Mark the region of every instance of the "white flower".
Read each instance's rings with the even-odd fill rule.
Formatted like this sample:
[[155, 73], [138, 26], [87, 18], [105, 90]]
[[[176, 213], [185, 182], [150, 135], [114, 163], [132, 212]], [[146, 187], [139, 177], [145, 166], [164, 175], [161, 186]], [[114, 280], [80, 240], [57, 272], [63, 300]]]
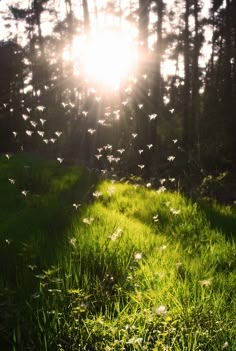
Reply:
[[120, 236], [123, 231], [119, 226], [114, 233], [109, 237], [112, 241], [114, 241]]
[[228, 347], [229, 345], [227, 341], [222, 345], [221, 349], [224, 349]]
[[77, 239], [76, 241], [76, 238], [71, 238], [69, 241], [70, 244], [74, 247], [75, 247]]
[[141, 260], [143, 258], [143, 254], [140, 252], [136, 253], [134, 255], [135, 260]]
[[84, 218], [83, 220], [83, 223], [90, 225], [94, 220], [94, 218], [92, 217], [88, 218]]
[[211, 284], [212, 286], [213, 278], [208, 278], [210, 279], [200, 280], [199, 283], [201, 286], [202, 287], [209, 287]]
[[161, 305], [159, 306], [155, 308], [154, 307], [154, 312], [158, 315], [163, 315], [167, 314], [167, 307], [163, 305]]
[[168, 245], [161, 245], [160, 247], [160, 251], [162, 251], [166, 250], [167, 246]]
[[181, 211], [173, 208], [170, 208], [170, 210], [174, 215], [178, 215]]
[[134, 337], [130, 339], [127, 341], [127, 344], [142, 343], [143, 339], [144, 338], [134, 338]]
[[161, 193], [166, 191], [166, 188], [163, 186], [161, 186], [157, 191], [157, 193]]
[[110, 196], [114, 194], [115, 190], [115, 187], [114, 186], [110, 186], [107, 191]]

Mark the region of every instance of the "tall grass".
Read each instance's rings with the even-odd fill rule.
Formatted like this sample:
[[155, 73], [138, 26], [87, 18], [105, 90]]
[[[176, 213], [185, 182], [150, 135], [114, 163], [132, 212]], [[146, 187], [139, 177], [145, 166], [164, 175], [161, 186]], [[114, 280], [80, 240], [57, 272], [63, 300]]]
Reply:
[[[0, 201], [0, 205], [5, 215], [1, 214], [0, 235], [1, 265], [3, 269], [0, 278], [0, 296], [1, 300], [0, 333], [4, 350], [148, 350], [156, 351], [163, 350], [236, 350], [235, 318], [236, 314], [236, 254], [234, 237], [236, 212], [231, 208], [195, 203], [178, 193], [150, 189], [132, 184], [104, 181], [95, 188], [96, 178], [79, 168], [67, 168], [57, 165], [37, 162], [30, 165], [30, 175], [21, 169], [25, 161], [13, 160], [1, 160], [4, 170], [1, 175], [0, 186], [4, 194]], [[30, 190], [26, 197], [21, 194], [22, 187]], [[15, 185], [7, 180], [15, 175]], [[73, 203], [83, 203], [76, 211]]]

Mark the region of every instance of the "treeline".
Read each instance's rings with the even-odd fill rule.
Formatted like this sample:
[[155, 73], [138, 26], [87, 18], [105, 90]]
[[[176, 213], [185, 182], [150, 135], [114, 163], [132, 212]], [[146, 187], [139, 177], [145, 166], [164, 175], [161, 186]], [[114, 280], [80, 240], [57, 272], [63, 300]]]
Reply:
[[[101, 9], [123, 21], [134, 23], [138, 30], [138, 37], [140, 65], [136, 77], [123, 84], [118, 92], [109, 94], [88, 84], [85, 78], [74, 74], [73, 62], [64, 59], [62, 54], [65, 47], [70, 51], [74, 37], [89, 33], [93, 23], [99, 15], [99, 2], [82, 1], [78, 5], [79, 13], [70, 0], [65, 0], [63, 16], [57, 11], [57, 1], [33, 0], [28, 8], [10, 7], [4, 15], [6, 28], [12, 30], [12, 35], [0, 44], [0, 153], [28, 151], [36, 151], [59, 160], [78, 160], [99, 169], [118, 168], [124, 172], [145, 173], [150, 176], [155, 174], [156, 170], [173, 161], [177, 168], [192, 162], [200, 167], [223, 168], [233, 167], [236, 160], [236, 105], [236, 2], [232, 0], [215, 0], [210, 3], [208, 12], [203, 12], [203, 3], [199, 0], [175, 0], [170, 8], [167, 1], [159, 0], [154, 1], [148, 0], [130, 1], [121, 7], [121, 2], [109, 2]], [[163, 70], [166, 60], [171, 60], [175, 68], [175, 73], [164, 77]], [[43, 35], [43, 21], [46, 15], [53, 27], [49, 35]], [[26, 42], [22, 45], [18, 30], [23, 24]]]

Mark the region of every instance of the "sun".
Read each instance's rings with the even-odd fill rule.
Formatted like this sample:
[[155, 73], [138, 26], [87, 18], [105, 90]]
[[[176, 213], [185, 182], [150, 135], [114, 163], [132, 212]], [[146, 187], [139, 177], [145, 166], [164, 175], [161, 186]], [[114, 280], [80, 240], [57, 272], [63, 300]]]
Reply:
[[105, 30], [91, 34], [87, 37], [83, 36], [75, 37], [72, 46], [72, 59], [74, 62], [74, 69], [76, 73], [83, 76], [89, 81], [94, 83], [106, 89], [118, 90], [122, 82], [134, 73], [137, 63], [137, 51], [135, 41], [125, 33], [116, 30]]

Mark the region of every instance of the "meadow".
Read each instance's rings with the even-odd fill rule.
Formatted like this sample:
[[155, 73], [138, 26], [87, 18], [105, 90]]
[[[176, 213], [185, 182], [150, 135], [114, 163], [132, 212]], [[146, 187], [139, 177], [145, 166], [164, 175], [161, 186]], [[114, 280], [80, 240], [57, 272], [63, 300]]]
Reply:
[[203, 351], [236, 350], [236, 212], [235, 208], [203, 200], [194, 201], [178, 191], [168, 191], [168, 181], [159, 187], [126, 179], [122, 182], [102, 179], [94, 173], [83, 168], [22, 156], [1, 155], [0, 163], [0, 350], [75, 351], [79, 350], [102, 351], [120, 350], [175, 351]]

